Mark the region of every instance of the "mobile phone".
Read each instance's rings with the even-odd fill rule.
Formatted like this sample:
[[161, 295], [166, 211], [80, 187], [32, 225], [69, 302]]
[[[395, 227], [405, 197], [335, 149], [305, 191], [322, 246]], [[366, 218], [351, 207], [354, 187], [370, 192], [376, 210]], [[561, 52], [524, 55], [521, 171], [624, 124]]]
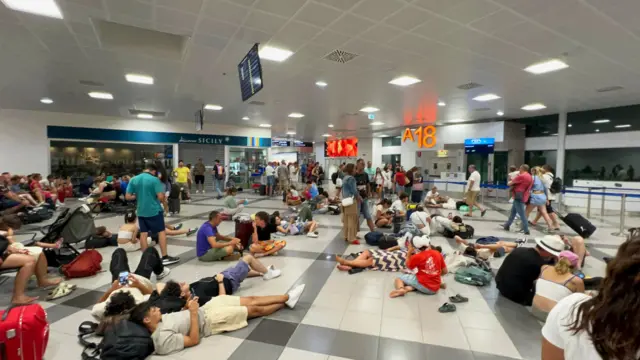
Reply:
[[128, 283], [128, 279], [129, 273], [128, 271], [122, 271], [124, 272], [120, 272], [119, 277], [119, 283], [124, 286], [125, 285]]

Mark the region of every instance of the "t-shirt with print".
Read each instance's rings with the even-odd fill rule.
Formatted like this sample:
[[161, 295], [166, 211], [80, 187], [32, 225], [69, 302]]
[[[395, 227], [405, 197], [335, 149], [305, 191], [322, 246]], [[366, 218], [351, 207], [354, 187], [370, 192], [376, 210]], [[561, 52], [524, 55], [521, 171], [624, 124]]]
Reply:
[[412, 256], [407, 263], [407, 268], [412, 269], [417, 269], [416, 277], [419, 283], [428, 289], [437, 292], [440, 288], [442, 271], [446, 269], [446, 265], [442, 254], [436, 250], [428, 249]]
[[[179, 351], [184, 349], [184, 336], [188, 335], [190, 331], [191, 321], [191, 315], [189, 310], [182, 311], [163, 315], [162, 320], [158, 325], [155, 331], [151, 334], [151, 338], [154, 344], [156, 354], [160, 355], [164, 355]], [[199, 334], [200, 338], [209, 336], [210, 332], [205, 325], [205, 318], [203, 310], [199, 308], [198, 313]]]
[[207, 221], [198, 229], [196, 243], [197, 256], [200, 257], [205, 254], [212, 248], [208, 240], [209, 237], [214, 237], [218, 232], [217, 227], [214, 227], [211, 223]]
[[597, 352], [589, 335], [584, 331], [580, 331], [576, 334], [570, 330], [570, 325], [575, 322], [577, 315], [577, 307], [582, 303], [592, 298], [584, 293], [574, 293], [558, 302], [551, 311], [542, 330], [542, 334], [545, 339], [553, 345], [563, 350], [564, 354], [564, 359], [571, 360], [601, 360], [602, 358]]
[[187, 183], [189, 178], [190, 169], [188, 167], [184, 166], [183, 167], [179, 167], [174, 170], [177, 176], [176, 178], [176, 182], [179, 183]]
[[467, 186], [468, 188], [470, 182], [473, 181], [473, 185], [471, 186], [470, 191], [480, 191], [481, 176], [479, 172], [475, 169], [470, 175], [467, 182]]
[[404, 203], [401, 201], [403, 200], [398, 199], [393, 202], [390, 208], [391, 209], [395, 211], [402, 212], [406, 212], [406, 209]]
[[126, 190], [128, 194], [134, 194], [136, 198], [137, 213], [138, 217], [151, 217], [156, 216], [163, 211], [161, 204], [157, 197], [157, 193], [165, 193], [165, 187], [159, 179], [148, 172], [145, 172], [132, 178]]

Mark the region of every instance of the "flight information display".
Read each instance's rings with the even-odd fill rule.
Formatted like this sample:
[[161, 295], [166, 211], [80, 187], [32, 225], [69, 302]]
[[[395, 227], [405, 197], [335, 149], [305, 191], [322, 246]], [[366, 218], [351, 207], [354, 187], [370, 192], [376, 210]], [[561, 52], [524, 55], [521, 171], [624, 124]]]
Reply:
[[495, 139], [493, 138], [476, 138], [474, 139], [465, 139], [464, 143], [465, 149], [465, 154], [489, 154], [494, 153]]
[[251, 97], [263, 88], [262, 71], [260, 60], [258, 52], [260, 44], [256, 43], [238, 65], [238, 71], [242, 96], [242, 100], [245, 101]]

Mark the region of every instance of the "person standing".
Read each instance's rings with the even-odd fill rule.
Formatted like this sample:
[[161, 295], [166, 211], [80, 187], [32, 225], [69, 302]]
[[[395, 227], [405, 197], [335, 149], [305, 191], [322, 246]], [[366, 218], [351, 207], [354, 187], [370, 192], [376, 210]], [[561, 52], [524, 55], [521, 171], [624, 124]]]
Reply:
[[297, 189], [299, 171], [298, 164], [297, 162], [293, 163], [290, 163], [289, 167], [289, 171], [290, 181], [291, 185]]
[[370, 178], [365, 171], [365, 164], [363, 159], [358, 159], [356, 165], [356, 172], [355, 176], [357, 188], [361, 199], [363, 199], [359, 205], [359, 213], [362, 214], [366, 221], [370, 231], [375, 231], [375, 226], [371, 212], [368, 199], [371, 193]]
[[[179, 185], [184, 192], [188, 194], [189, 189], [189, 185], [190, 169], [184, 165], [183, 160], [179, 160], [178, 167], [174, 171], [174, 175], [176, 180], [176, 184]], [[188, 196], [187, 199], [182, 200], [188, 200]], [[162, 179], [165, 180], [167, 179]]]
[[390, 164], [386, 164], [383, 172], [382, 173], [384, 179], [383, 182], [383, 193], [384, 195], [391, 194], [393, 191], [393, 173], [391, 167], [393, 166]]
[[481, 204], [477, 202], [477, 198], [480, 192], [481, 179], [481, 175], [477, 170], [475, 165], [471, 164], [468, 168], [470, 174], [467, 181], [466, 202], [470, 211], [464, 216], [471, 217], [474, 204], [481, 210], [481, 216], [485, 216], [486, 210]]
[[289, 183], [289, 179], [290, 175], [289, 172], [288, 167], [284, 159], [281, 164], [277, 167], [276, 172], [277, 177], [280, 191], [282, 191], [282, 200], [286, 205], [286, 198], [287, 190], [290, 188]]
[[526, 235], [530, 235], [525, 207], [530, 195], [530, 190], [533, 183], [533, 179], [529, 172], [529, 166], [525, 164], [520, 166], [519, 173], [513, 180], [508, 183], [512, 190], [513, 203], [508, 221], [504, 225], [500, 226], [506, 231], [509, 231], [511, 225], [515, 219], [516, 213], [522, 220], [522, 232]]
[[342, 193], [343, 203], [348, 198], [353, 198], [352, 204], [346, 206], [342, 205], [342, 212], [343, 232], [345, 240], [346, 241], [352, 244], [359, 244], [357, 238], [357, 234], [359, 227], [358, 220], [359, 222], [358, 203], [362, 202], [357, 189], [356, 181], [354, 177], [355, 171], [355, 165], [351, 163], [345, 166], [345, 176], [343, 182]]
[[273, 165], [273, 162], [268, 162], [267, 166], [266, 166], [264, 171], [264, 175], [266, 178], [266, 195], [268, 196], [272, 196], [274, 190], [275, 182], [275, 169]]
[[375, 191], [377, 189], [377, 185], [375, 181], [376, 170], [372, 167], [372, 163], [371, 161], [367, 161], [367, 166], [364, 170], [364, 172], [368, 175], [370, 186], [371, 189]]
[[214, 188], [218, 195], [216, 199], [220, 199], [223, 197], [224, 187], [224, 183], [226, 175], [224, 166], [220, 164], [220, 161], [216, 158], [214, 166], [212, 171], [214, 184]]
[[300, 166], [300, 175], [301, 179], [299, 180], [303, 183], [306, 183], [307, 173], [307, 164], [303, 161]]
[[200, 193], [201, 190], [203, 195], [205, 192], [204, 182], [206, 169], [204, 164], [202, 158], [199, 158], [197, 163], [195, 164], [193, 172], [194, 173], [194, 177], [196, 188], [196, 194]]
[[[560, 230], [560, 226], [558, 220], [558, 218], [552, 205], [553, 201], [556, 201], [556, 195], [551, 188], [555, 178], [551, 166], [545, 164], [542, 168], [542, 175], [540, 178], [542, 181], [547, 192], [547, 197], [546, 210], [552, 222], [553, 230]], [[541, 212], [538, 212], [536, 217], [533, 222], [531, 222], [532, 225], [536, 225], [540, 218], [543, 216]]]
[[144, 172], [132, 178], [127, 188], [126, 200], [137, 200], [136, 205], [136, 209], [139, 223], [140, 235], [140, 247], [142, 251], [146, 250], [148, 246], [147, 240], [149, 233], [157, 234], [162, 256], [162, 261], [163, 265], [169, 265], [179, 262], [180, 258], [169, 256], [167, 252], [167, 243], [162, 203], [165, 197], [165, 187], [162, 183], [156, 176], [158, 170], [155, 164], [148, 163]]

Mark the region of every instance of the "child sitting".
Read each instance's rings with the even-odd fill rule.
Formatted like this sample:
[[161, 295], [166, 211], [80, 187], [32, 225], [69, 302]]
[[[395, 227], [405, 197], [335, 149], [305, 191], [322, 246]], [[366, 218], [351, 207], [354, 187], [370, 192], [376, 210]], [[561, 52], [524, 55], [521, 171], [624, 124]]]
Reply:
[[319, 192], [316, 184], [312, 181], [307, 181], [307, 185], [304, 192], [304, 195], [307, 200], [309, 200], [313, 199], [319, 195]]
[[[238, 204], [235, 198], [237, 191], [233, 186], [227, 190], [227, 195], [224, 200], [224, 204], [225, 208], [222, 211], [222, 213], [231, 217], [237, 214], [242, 212], [244, 209], [244, 204]], [[246, 204], [246, 199], [245, 202]]]
[[290, 186], [292, 187], [287, 191], [286, 200], [286, 202], [288, 206], [295, 206], [299, 205], [303, 202], [302, 201], [297, 190], [296, 190], [294, 186]]
[[[434, 247], [426, 235], [421, 237], [416, 237], [411, 241], [407, 241], [407, 250], [406, 267], [417, 272], [410, 274], [404, 274], [394, 280], [394, 285], [395, 289], [390, 294], [391, 298], [402, 296], [411, 291], [417, 291], [429, 295], [433, 295], [437, 293], [440, 288], [447, 288], [442, 281], [441, 276], [447, 274], [447, 268], [441, 253], [437, 247]], [[419, 252], [414, 254], [415, 248], [418, 248]]]

